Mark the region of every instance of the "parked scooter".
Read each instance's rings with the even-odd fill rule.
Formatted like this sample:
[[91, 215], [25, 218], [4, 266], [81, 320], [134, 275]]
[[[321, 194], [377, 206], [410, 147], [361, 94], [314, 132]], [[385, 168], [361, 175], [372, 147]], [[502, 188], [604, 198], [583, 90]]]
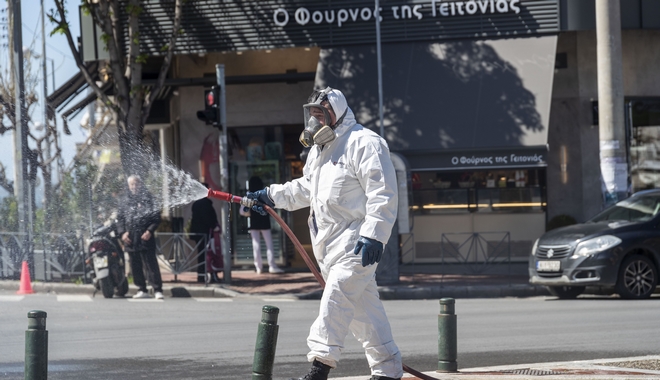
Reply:
[[112, 298], [114, 294], [120, 297], [124, 297], [129, 289], [128, 281], [125, 275], [125, 270], [124, 253], [118, 241], [118, 236], [115, 224], [98, 228], [92, 235], [88, 248], [89, 258], [85, 261], [88, 265], [93, 266], [93, 271], [90, 272], [95, 289], [95, 293], [100, 289], [105, 298]]

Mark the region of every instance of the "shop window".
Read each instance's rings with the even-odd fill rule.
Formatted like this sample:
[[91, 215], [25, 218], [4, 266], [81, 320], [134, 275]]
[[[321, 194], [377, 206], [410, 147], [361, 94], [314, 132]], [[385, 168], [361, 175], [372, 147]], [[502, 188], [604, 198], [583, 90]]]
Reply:
[[513, 169], [509, 170], [459, 171], [417, 171], [412, 173], [413, 203], [413, 211], [417, 214], [429, 214], [483, 212], [537, 212], [545, 210], [546, 205], [545, 176], [545, 169]]
[[632, 191], [635, 192], [642, 190], [660, 188], [660, 99], [646, 99], [644, 100], [633, 100], [628, 103], [627, 111], [630, 117], [628, 119], [632, 124], [630, 130], [630, 147], [629, 151], [630, 161], [630, 174]]

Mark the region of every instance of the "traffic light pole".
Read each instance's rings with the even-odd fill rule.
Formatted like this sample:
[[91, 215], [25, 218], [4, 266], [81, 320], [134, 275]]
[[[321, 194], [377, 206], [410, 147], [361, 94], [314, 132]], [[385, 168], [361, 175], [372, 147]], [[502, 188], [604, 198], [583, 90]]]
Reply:
[[[216, 74], [220, 97], [217, 110], [219, 114], [218, 119], [220, 126], [219, 148], [220, 180], [222, 191], [229, 192], [228, 183], [228, 152], [227, 148], [228, 144], [226, 118], [225, 72], [224, 64], [216, 64]], [[222, 234], [222, 252], [224, 261], [223, 278], [225, 284], [231, 284], [231, 269], [232, 261], [231, 252], [229, 248], [231, 243], [230, 235], [229, 220], [230, 203], [224, 201], [221, 205], [220, 213]]]

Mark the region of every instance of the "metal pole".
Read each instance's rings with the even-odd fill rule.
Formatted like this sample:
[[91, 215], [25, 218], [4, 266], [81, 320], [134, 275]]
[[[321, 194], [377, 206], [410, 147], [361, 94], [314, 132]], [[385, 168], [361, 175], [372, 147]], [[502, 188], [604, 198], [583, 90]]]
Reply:
[[375, 0], [375, 10], [376, 28], [377, 62], [378, 88], [379, 112], [379, 118], [380, 136], [385, 138], [384, 131], [383, 99], [382, 68], [381, 44], [380, 25], [380, 13], [379, 0]]
[[[47, 75], [47, 62], [45, 32], [45, 15], [44, 0], [41, 0], [41, 12], [42, 46], [42, 57], [43, 79], [43, 110], [44, 114], [43, 116], [44, 130], [46, 134], [45, 158], [46, 162], [49, 162], [51, 157], [51, 149], [50, 130], [48, 127], [48, 111], [47, 96], [48, 92]], [[50, 200], [50, 195], [48, 192], [51, 184], [44, 184], [44, 192], [46, 192], [45, 200]], [[50, 163], [48, 171], [50, 172]]]
[[[221, 191], [228, 192], [228, 167], [227, 144], [226, 106], [225, 77], [225, 69], [224, 64], [216, 64], [216, 71], [217, 83], [220, 89], [220, 118], [219, 120], [221, 129], [219, 142], [220, 150], [219, 161], [220, 159], [220, 173]], [[229, 219], [230, 203], [226, 202], [222, 202], [220, 216], [221, 220], [222, 238], [223, 243], [221, 249], [223, 256], [224, 263], [223, 274], [223, 280], [225, 284], [231, 284], [231, 267], [232, 261], [230, 247], [231, 241], [230, 236]]]
[[259, 324], [253, 362], [252, 376], [252, 380], [271, 380], [277, 342], [278, 328], [277, 322], [279, 311], [277, 307], [265, 305], [262, 309], [262, 318]]
[[26, 212], [28, 208], [28, 201], [29, 197], [25, 183], [28, 176], [27, 167], [28, 148], [27, 119], [25, 103], [24, 75], [23, 70], [22, 33], [21, 3], [20, 0], [12, 0], [8, 2], [9, 18], [12, 25], [12, 50], [11, 69], [14, 80], [15, 105], [14, 146], [14, 193], [17, 199], [18, 207], [19, 231], [22, 235], [28, 232]]
[[438, 317], [438, 368], [437, 372], [457, 372], [457, 318], [455, 314], [455, 300], [452, 298], [443, 298], [439, 300], [440, 306], [440, 313]]
[[627, 197], [628, 185], [627, 144], [625, 135], [622, 62], [620, 0], [610, 0], [608, 1], [596, 1], [597, 66], [598, 74], [598, 101], [601, 175], [606, 188], [605, 192], [604, 207]]
[[48, 332], [46, 329], [46, 324], [47, 312], [38, 310], [33, 310], [27, 313], [28, 319], [28, 328], [25, 333], [25, 371], [24, 380], [46, 380], [48, 369]]

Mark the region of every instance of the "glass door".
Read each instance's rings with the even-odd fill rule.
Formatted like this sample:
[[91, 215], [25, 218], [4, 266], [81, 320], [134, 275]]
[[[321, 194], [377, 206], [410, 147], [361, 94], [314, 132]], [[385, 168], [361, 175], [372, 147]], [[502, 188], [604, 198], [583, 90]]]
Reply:
[[627, 102], [626, 112], [628, 121], [630, 169], [631, 189], [633, 193], [642, 190], [660, 188], [660, 99], [647, 98], [643, 99], [631, 100]]
[[[230, 189], [231, 193], [237, 195], [241, 196], [248, 191], [248, 181], [254, 177], [259, 177], [265, 186], [275, 183], [280, 183], [280, 160], [256, 160], [252, 161], [231, 161]], [[239, 206], [232, 206], [231, 211], [232, 234], [234, 265], [250, 265], [254, 262], [251, 237], [248, 230], [248, 218], [239, 214]], [[281, 265], [285, 264], [282, 247], [283, 237], [283, 231], [277, 222], [271, 218], [271, 231], [273, 240], [274, 254], [277, 264]], [[263, 262], [267, 263], [265, 242], [261, 238], [261, 251]], [[281, 211], [277, 211], [280, 215]]]

